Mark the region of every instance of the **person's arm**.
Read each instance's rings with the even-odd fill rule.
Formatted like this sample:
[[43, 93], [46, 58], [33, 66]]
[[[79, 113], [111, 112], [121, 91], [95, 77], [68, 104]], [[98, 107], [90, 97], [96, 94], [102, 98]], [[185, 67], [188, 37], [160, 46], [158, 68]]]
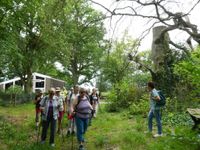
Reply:
[[159, 101], [160, 99], [160, 97], [159, 96], [155, 96], [154, 99], [154, 100]]
[[99, 105], [100, 99], [100, 98], [99, 94], [95, 94], [97, 95], [97, 102]]
[[43, 112], [45, 108], [46, 95], [45, 98], [44, 96], [40, 102], [40, 108]]
[[151, 94], [153, 94], [153, 100], [158, 101], [160, 100], [160, 97], [157, 91], [155, 91]]
[[40, 99], [39, 95], [38, 97], [37, 95], [34, 100], [34, 104], [36, 104]]
[[64, 112], [66, 112], [66, 103], [64, 99], [64, 96], [63, 98], [63, 102]]
[[78, 96], [77, 96], [72, 99], [72, 103], [70, 109], [71, 107], [71, 112], [74, 112], [75, 110], [75, 108], [78, 103]]
[[89, 103], [90, 109], [93, 110], [93, 106]]

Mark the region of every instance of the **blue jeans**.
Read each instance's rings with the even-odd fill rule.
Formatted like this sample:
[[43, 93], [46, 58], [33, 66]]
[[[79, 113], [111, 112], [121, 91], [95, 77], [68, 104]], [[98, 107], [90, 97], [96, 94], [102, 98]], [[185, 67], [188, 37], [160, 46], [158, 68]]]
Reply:
[[161, 114], [160, 109], [156, 110], [150, 110], [148, 116], [148, 126], [149, 132], [152, 132], [152, 128], [153, 118], [155, 117], [157, 125], [158, 130], [158, 134], [162, 134], [162, 127], [161, 118]]
[[84, 142], [84, 135], [87, 129], [89, 121], [89, 119], [81, 118], [80, 118], [76, 116], [75, 118], [77, 130], [77, 138], [79, 142]]

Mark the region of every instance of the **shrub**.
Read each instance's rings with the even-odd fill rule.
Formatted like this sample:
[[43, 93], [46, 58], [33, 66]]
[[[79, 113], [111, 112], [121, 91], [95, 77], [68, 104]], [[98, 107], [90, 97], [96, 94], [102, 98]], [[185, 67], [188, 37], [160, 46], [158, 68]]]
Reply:
[[1, 91], [0, 92], [0, 104], [6, 106], [4, 105], [12, 104], [16, 105], [18, 103], [24, 103], [34, 99], [35, 94], [34, 93], [28, 94], [24, 93], [22, 87], [18, 86], [13, 86], [9, 87], [6, 91], [7, 92]]
[[142, 95], [144, 90], [136, 85], [134, 84], [129, 84], [128, 82], [124, 81], [123, 82], [116, 85], [115, 86], [110, 92], [107, 97], [109, 102], [108, 106], [107, 104], [107, 109], [110, 111], [120, 111], [121, 109], [125, 109], [129, 107], [132, 104], [138, 102]]
[[145, 115], [149, 110], [149, 99], [147, 95], [145, 95], [138, 101], [140, 102], [134, 103], [132, 104], [129, 109], [129, 114], [133, 115], [140, 114]]

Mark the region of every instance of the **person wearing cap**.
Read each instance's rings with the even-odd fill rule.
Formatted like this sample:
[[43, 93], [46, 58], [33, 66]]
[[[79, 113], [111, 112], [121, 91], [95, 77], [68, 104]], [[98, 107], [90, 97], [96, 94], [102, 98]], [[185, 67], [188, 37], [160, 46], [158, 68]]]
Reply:
[[56, 87], [55, 91], [56, 91], [55, 95], [57, 96], [58, 101], [60, 108], [59, 106], [58, 120], [58, 129], [57, 133], [60, 134], [61, 128], [62, 119], [65, 111], [66, 111], [66, 107], [65, 103], [64, 98], [60, 93], [61, 90], [60, 87]]
[[40, 102], [42, 98], [43, 94], [41, 90], [38, 90], [36, 93], [35, 100], [34, 98], [35, 109], [36, 115], [35, 117], [36, 127], [40, 126], [39, 125], [39, 117], [41, 112], [40, 107]]
[[42, 128], [41, 143], [44, 144], [46, 139], [47, 133], [47, 131], [50, 124], [50, 140], [49, 142], [52, 147], [56, 146], [55, 145], [54, 142], [56, 127], [56, 121], [58, 117], [58, 112], [60, 105], [59, 105], [57, 96], [55, 96], [55, 88], [50, 88], [48, 95], [43, 98], [40, 103], [40, 108], [42, 111]]
[[77, 131], [77, 139], [80, 145], [79, 146], [79, 150], [83, 150], [84, 149], [83, 145], [85, 141], [84, 139], [84, 135], [86, 132], [88, 126], [89, 120], [90, 116], [91, 118], [91, 113], [93, 109], [93, 108], [89, 101], [90, 101], [88, 96], [86, 94], [86, 90], [84, 88], [80, 88], [79, 92], [79, 96], [77, 96], [73, 103], [73, 110], [75, 118], [76, 125]]

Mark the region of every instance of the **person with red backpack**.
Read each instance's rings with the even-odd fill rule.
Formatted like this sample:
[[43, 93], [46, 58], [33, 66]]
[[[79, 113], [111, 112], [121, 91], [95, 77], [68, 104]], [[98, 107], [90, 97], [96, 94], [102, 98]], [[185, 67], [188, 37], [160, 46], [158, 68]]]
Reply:
[[84, 135], [86, 132], [88, 126], [89, 120], [90, 117], [93, 109], [92, 104], [91, 106], [89, 98], [86, 94], [86, 90], [84, 88], [80, 88], [79, 93], [79, 95], [75, 100], [73, 104], [73, 109], [77, 130], [77, 139], [80, 145], [79, 146], [79, 150], [83, 150], [84, 149], [83, 145], [85, 141], [84, 139]]
[[159, 93], [155, 88], [155, 84], [152, 82], [148, 82], [147, 86], [150, 93], [150, 110], [148, 116], [148, 127], [150, 134], [152, 131], [153, 118], [155, 117], [157, 125], [158, 131], [158, 133], [154, 135], [155, 139], [157, 137], [161, 137], [162, 135], [162, 131], [161, 114], [161, 108], [158, 104], [157, 106], [157, 103], [162, 100], [161, 99], [159, 95]]

